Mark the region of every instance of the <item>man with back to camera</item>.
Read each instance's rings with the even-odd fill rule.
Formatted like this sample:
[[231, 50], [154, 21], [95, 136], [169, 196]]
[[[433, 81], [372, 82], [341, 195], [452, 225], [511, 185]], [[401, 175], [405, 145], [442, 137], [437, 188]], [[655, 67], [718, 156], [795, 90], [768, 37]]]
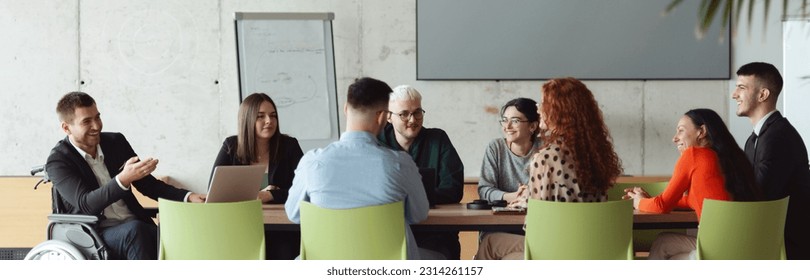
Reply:
[[760, 62], [753, 62], [740, 67], [737, 73], [738, 77], [732, 97], [737, 103], [736, 115], [748, 117], [754, 126], [753, 132], [746, 142], [744, 151], [753, 165], [757, 183], [765, 191], [766, 199], [772, 200], [790, 196], [785, 229], [785, 246], [788, 259], [810, 259], [810, 226], [806, 220], [806, 215], [810, 214], [810, 170], [806, 146], [795, 128], [776, 109], [777, 100], [782, 89], [783, 81], [779, 71], [771, 64]]
[[386, 204], [404, 200], [408, 259], [420, 259], [420, 254], [411, 230], [407, 224], [417, 223], [427, 218], [429, 206], [416, 164], [405, 153], [391, 150], [378, 142], [375, 136], [379, 134], [389, 117], [388, 104], [391, 88], [384, 82], [368, 77], [356, 80], [348, 89], [347, 102], [344, 106], [347, 128], [338, 141], [321, 148], [307, 152], [299, 162], [285, 208], [288, 218], [295, 223], [300, 223], [300, 201], [307, 201], [319, 207], [331, 209], [347, 209]]
[[[407, 85], [400, 85], [393, 89], [388, 104], [391, 115], [388, 119], [388, 123], [378, 137], [381, 142], [394, 150], [407, 152], [419, 168], [430, 168], [436, 171], [438, 181], [435, 188], [436, 195], [435, 204], [455, 204], [461, 201], [463, 194], [464, 167], [459, 156], [449, 138], [443, 130], [436, 128], [426, 128], [422, 126], [425, 112], [421, 105], [422, 95], [414, 88]], [[442, 254], [447, 259], [460, 260], [460, 248], [458, 230], [449, 232], [418, 232], [414, 234], [419, 246]]]
[[159, 160], [151, 158], [140, 160], [124, 136], [119, 133], [102, 132], [102, 121], [94, 99], [84, 92], [70, 92], [59, 100], [56, 110], [63, 130], [68, 136], [59, 141], [51, 151], [46, 164], [46, 170], [61, 200], [62, 213], [92, 215], [98, 216], [99, 220], [96, 229], [107, 247], [111, 259], [126, 259], [130, 260], [157, 259], [157, 227], [132, 193], [131, 187], [135, 186], [141, 193], [155, 200], [159, 197], [179, 201], [204, 202], [206, 196], [175, 188], [156, 179], [151, 174], [156, 168]]

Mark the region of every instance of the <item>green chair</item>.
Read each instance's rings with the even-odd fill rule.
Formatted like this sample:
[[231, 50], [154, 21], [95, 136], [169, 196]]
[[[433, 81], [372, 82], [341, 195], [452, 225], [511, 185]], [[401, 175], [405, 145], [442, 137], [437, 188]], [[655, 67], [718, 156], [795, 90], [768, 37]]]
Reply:
[[405, 232], [404, 209], [403, 202], [349, 209], [328, 209], [322, 208], [308, 202], [302, 201], [300, 210], [301, 232], [300, 259], [306, 260], [407, 260], [407, 237]]
[[159, 213], [159, 260], [263, 260], [265, 256], [264, 223], [261, 202], [257, 200], [225, 203], [188, 203], [159, 199], [158, 203]]
[[586, 259], [595, 260], [610, 259], [633, 260], [632, 240], [633, 212], [632, 202], [628, 200], [596, 203], [586, 203], [554, 202], [529, 199], [526, 220], [525, 259], [530, 260], [536, 259], [547, 260], [553, 259], [560, 260]]
[[[666, 188], [668, 184], [668, 181], [663, 181], [659, 182], [631, 183], [618, 183], [612, 188], [608, 190], [608, 201], [615, 201], [620, 200], [624, 193], [623, 189], [637, 186], [642, 187], [646, 192], [652, 196], [656, 196], [662, 193]], [[655, 229], [644, 229], [642, 230], [633, 230], [633, 237], [634, 240], [633, 245], [635, 250], [641, 252], [648, 252], [650, 249], [653, 242], [661, 232], [687, 233], [685, 229], [669, 229], [665, 230]]]
[[784, 229], [789, 197], [777, 200], [753, 202], [736, 202], [705, 199], [697, 238], [697, 258], [707, 260], [770, 260], [785, 259], [784, 238]]

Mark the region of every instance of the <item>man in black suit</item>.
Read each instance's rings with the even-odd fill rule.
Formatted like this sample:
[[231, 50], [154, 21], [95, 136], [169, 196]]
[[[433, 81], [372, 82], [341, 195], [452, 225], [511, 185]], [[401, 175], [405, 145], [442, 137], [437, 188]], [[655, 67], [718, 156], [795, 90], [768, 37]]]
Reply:
[[47, 160], [46, 169], [62, 201], [54, 201], [55, 205], [60, 204], [62, 213], [93, 215], [100, 217], [97, 228], [113, 259], [157, 259], [157, 227], [133, 195], [130, 187], [135, 186], [141, 193], [153, 199], [160, 197], [179, 201], [204, 202], [206, 196], [179, 189], [162, 182], [150, 175], [156, 168], [158, 160], [151, 158], [140, 160], [122, 134], [118, 133], [101, 133], [102, 122], [94, 99], [85, 93], [72, 91], [61, 98], [57, 106], [57, 113], [61, 122], [61, 128], [67, 134], [66, 138], [58, 142], [51, 152]]
[[753, 133], [745, 143], [745, 152], [754, 168], [757, 183], [765, 190], [766, 198], [772, 200], [790, 196], [785, 231], [785, 244], [788, 259], [810, 259], [810, 222], [806, 219], [810, 212], [810, 167], [808, 167], [808, 156], [805, 144], [796, 130], [776, 109], [777, 99], [781, 91], [783, 82], [778, 70], [771, 64], [759, 62], [742, 65], [737, 72], [738, 77], [735, 90], [731, 98], [737, 101], [737, 115], [748, 117], [754, 127]]

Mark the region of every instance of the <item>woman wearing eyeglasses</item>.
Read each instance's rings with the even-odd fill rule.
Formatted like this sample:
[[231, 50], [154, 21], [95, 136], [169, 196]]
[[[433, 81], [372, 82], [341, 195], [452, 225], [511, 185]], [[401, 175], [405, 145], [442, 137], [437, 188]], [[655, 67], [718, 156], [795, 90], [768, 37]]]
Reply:
[[501, 118], [500, 123], [505, 137], [495, 139], [489, 143], [484, 156], [480, 174], [478, 191], [481, 198], [489, 201], [506, 200], [508, 204], [515, 200], [520, 192], [525, 190], [529, 179], [528, 167], [533, 154], [540, 146], [540, 142], [537, 137], [539, 122], [539, 117], [536, 107], [536, 102], [527, 98], [519, 98], [508, 101], [501, 109]]
[[[607, 200], [606, 191], [614, 185], [616, 179], [621, 173], [620, 161], [614, 150], [609, 132], [603, 120], [602, 114], [590, 90], [581, 82], [573, 78], [551, 79], [542, 86], [543, 95], [537, 109], [541, 116], [540, 125], [541, 135], [544, 145], [534, 156], [530, 166], [531, 174], [528, 190], [520, 195], [509, 207], [526, 207], [529, 198], [549, 201], [570, 202], [601, 202]], [[494, 233], [485, 236], [480, 245], [476, 258], [485, 260], [500, 259], [524, 259], [524, 236], [510, 233]]]
[[[295, 169], [303, 155], [300, 145], [296, 139], [280, 133], [278, 116], [275, 104], [271, 98], [263, 93], [253, 93], [244, 99], [239, 109], [238, 116], [238, 134], [225, 139], [213, 166], [244, 165], [261, 165], [266, 166], [266, 182], [257, 196], [264, 203], [282, 204], [286, 202], [289, 188], [291, 187]], [[267, 259], [293, 259], [298, 255], [300, 238], [297, 232], [266, 232]]]

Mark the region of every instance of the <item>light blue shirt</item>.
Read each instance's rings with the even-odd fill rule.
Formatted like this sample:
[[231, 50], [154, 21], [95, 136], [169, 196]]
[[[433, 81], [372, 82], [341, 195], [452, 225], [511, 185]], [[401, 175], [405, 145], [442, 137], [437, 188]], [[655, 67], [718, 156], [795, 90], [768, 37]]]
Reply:
[[323, 208], [334, 209], [345, 209], [386, 204], [404, 200], [408, 255], [408, 259], [419, 259], [418, 249], [409, 224], [419, 223], [428, 217], [429, 206], [417, 166], [407, 153], [390, 149], [380, 144], [375, 136], [367, 132], [351, 131], [341, 135], [340, 140], [325, 147], [307, 152], [299, 162], [285, 207], [288, 218], [295, 223], [300, 223], [300, 201], [307, 201]]

